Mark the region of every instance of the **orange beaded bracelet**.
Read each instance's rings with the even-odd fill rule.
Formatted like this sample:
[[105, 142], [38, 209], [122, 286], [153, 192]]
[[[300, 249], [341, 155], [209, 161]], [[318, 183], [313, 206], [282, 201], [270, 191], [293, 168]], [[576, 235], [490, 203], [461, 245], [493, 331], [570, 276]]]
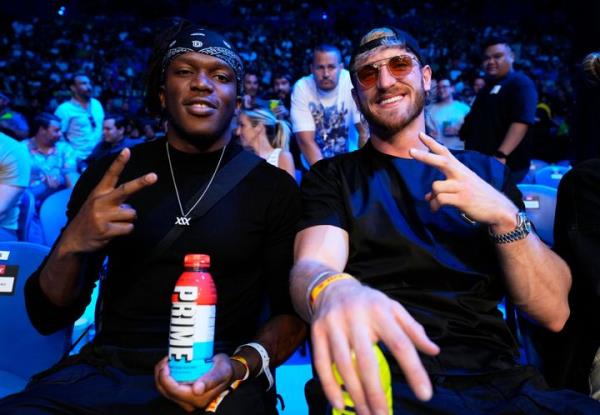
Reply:
[[338, 273], [329, 276], [322, 281], [311, 290], [310, 297], [310, 304], [312, 309], [316, 300], [321, 293], [327, 286], [336, 281], [346, 279], [356, 279], [352, 275], [345, 273]]

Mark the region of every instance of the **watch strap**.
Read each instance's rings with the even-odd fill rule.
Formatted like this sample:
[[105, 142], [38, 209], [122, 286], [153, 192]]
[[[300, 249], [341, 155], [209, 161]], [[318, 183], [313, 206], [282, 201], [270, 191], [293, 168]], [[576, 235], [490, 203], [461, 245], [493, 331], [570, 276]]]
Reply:
[[239, 352], [241, 348], [246, 347], [252, 348], [258, 352], [261, 358], [262, 365], [260, 370], [258, 374], [256, 375], [257, 377], [264, 373], [268, 381], [269, 385], [266, 391], [270, 390], [274, 383], [274, 379], [269, 367], [270, 359], [268, 353], [264, 347], [260, 343], [254, 342], [250, 342], [240, 346], [235, 350], [234, 355], [235, 355]]
[[505, 244], [514, 242], [526, 238], [531, 231], [531, 224], [525, 213], [526, 212], [517, 212], [517, 223], [515, 229], [506, 233], [496, 234], [489, 229], [488, 230], [490, 237], [495, 244]]

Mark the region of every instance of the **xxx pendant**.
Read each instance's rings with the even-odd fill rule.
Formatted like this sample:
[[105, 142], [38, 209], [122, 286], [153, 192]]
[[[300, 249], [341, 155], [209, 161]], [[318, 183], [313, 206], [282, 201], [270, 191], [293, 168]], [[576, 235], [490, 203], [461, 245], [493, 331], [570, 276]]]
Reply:
[[192, 219], [187, 217], [194, 209], [204, 197], [211, 185], [218, 171], [222, 161], [225, 151], [227, 147], [227, 143], [223, 148], [216, 166], [214, 171], [208, 183], [200, 196], [186, 214], [184, 211], [183, 206], [180, 198], [179, 193], [176, 182], [173, 167], [170, 156], [168, 140], [165, 143], [167, 158], [175, 192], [177, 200], [182, 216], [176, 216], [175, 225], [184, 226], [190, 226], [190, 220]]
[[176, 221], [175, 223], [176, 225], [185, 226], [190, 226], [190, 218], [179, 216], [180, 217], [176, 217]]

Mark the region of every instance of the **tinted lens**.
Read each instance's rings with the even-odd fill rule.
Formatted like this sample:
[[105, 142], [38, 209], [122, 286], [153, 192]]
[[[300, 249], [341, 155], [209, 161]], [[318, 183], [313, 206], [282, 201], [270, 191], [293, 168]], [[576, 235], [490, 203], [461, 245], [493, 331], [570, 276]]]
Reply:
[[[396, 79], [404, 76], [411, 72], [413, 67], [413, 57], [406, 55], [391, 57], [385, 64], [390, 72]], [[356, 72], [359, 83], [365, 88], [373, 87], [377, 82], [379, 75], [379, 71], [382, 64], [369, 64], [371, 65], [366, 65], [359, 69]]]
[[367, 65], [360, 68], [357, 72], [357, 76], [358, 80], [363, 87], [368, 88], [374, 86], [377, 81], [378, 77], [378, 69], [371, 65]]
[[412, 69], [413, 63], [413, 59], [409, 56], [404, 55], [402, 56], [396, 56], [392, 58], [388, 61], [387, 66], [392, 76], [396, 77], [400, 77], [405, 75], [409, 73]]

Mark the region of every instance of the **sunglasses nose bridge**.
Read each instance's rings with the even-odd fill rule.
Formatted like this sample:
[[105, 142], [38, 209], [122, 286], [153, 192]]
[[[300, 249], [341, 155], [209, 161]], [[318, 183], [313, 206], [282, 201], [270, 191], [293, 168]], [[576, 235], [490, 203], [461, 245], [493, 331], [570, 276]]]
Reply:
[[378, 64], [377, 69], [378, 70], [377, 75], [376, 85], [380, 87], [384, 88], [397, 81], [398, 77], [393, 74], [388, 65], [389, 61], [385, 61]]
[[[362, 86], [368, 89], [376, 85], [382, 85], [382, 77], [384, 77], [392, 83], [402, 78], [412, 71], [414, 64], [412, 59], [399, 56], [371, 63], [368, 66], [374, 71], [370, 73], [370, 77], [367, 74], [366, 78], [361, 81]], [[410, 63], [406, 61], [410, 59]], [[360, 73], [359, 75], [359, 82], [360, 80]], [[386, 85], [389, 82], [385, 82]]]

